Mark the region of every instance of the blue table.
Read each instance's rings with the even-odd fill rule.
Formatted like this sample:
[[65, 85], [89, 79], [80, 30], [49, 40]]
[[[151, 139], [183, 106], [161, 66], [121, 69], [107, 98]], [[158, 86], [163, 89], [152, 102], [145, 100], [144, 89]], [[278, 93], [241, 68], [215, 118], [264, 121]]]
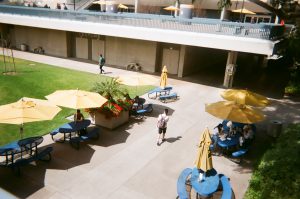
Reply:
[[236, 146], [239, 144], [239, 137], [240, 136], [236, 135], [231, 137], [228, 139], [227, 137], [227, 139], [223, 141], [219, 139], [217, 143], [218, 145], [219, 146], [223, 148], [228, 148]]
[[191, 180], [191, 184], [192, 186], [198, 194], [204, 197], [208, 197], [212, 195], [213, 193], [217, 191], [219, 185], [220, 179], [215, 169], [210, 170], [206, 172], [206, 175], [205, 180], [199, 182], [198, 180], [199, 176], [199, 170], [196, 168], [194, 168], [192, 172]]
[[49, 133], [54, 141], [58, 141], [59, 140], [55, 140], [53, 136], [59, 133], [63, 133], [64, 135], [64, 139], [62, 140], [63, 142], [66, 141], [66, 134], [69, 134], [69, 138], [71, 138], [71, 133], [73, 132], [77, 132], [86, 128], [91, 124], [91, 121], [89, 120], [84, 120], [80, 122], [70, 122], [61, 126], [60, 127], [56, 129]]
[[25, 150], [26, 152], [30, 151], [30, 156], [32, 156], [34, 150], [36, 154], [37, 152], [37, 146], [43, 142], [43, 137], [39, 136], [35, 137], [31, 137], [27, 138], [12, 142], [6, 145], [0, 147], [0, 156], [5, 156], [6, 160], [4, 166], [8, 166], [9, 164], [13, 164], [15, 160], [14, 157], [15, 154], [21, 154], [19, 158], [22, 158], [22, 154]]

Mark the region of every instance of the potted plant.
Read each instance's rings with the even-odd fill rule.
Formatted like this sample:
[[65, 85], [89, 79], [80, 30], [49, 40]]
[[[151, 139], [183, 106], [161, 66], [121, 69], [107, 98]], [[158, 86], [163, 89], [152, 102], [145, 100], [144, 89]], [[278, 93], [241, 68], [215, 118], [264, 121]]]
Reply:
[[126, 89], [122, 88], [120, 84], [115, 79], [111, 79], [103, 82], [97, 82], [94, 87], [93, 91], [98, 93], [107, 99], [108, 101], [99, 108], [91, 108], [85, 110], [90, 113], [92, 123], [96, 125], [102, 126], [111, 129], [117, 128], [119, 126], [129, 121], [129, 112], [132, 106], [133, 102], [129, 99], [125, 97], [125, 93], [127, 93]]

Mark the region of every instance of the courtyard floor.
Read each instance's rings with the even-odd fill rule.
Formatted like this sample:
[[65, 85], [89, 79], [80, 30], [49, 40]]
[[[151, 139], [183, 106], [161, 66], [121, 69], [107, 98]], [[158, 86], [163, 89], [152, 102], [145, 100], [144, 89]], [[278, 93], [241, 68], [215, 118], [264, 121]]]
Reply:
[[[43, 145], [53, 146], [52, 161], [48, 163], [41, 162], [36, 166], [30, 166], [22, 168], [22, 177], [16, 177], [7, 169], [0, 169], [0, 187], [21, 198], [32, 198], [41, 199], [45, 198], [58, 199], [70, 198], [137, 199], [173, 199], [177, 197], [176, 188], [177, 179], [183, 168], [192, 167], [197, 154], [197, 146], [200, 135], [207, 126], [211, 130], [221, 121], [205, 112], [205, 103], [210, 103], [222, 100], [219, 93], [222, 89], [170, 78], [169, 83], [180, 96], [179, 100], [168, 103], [162, 103], [157, 100], [151, 100], [145, 94], [146, 103], [154, 103], [154, 111], [144, 119], [131, 118], [129, 123], [113, 131], [101, 129], [100, 139], [84, 145], [78, 150], [71, 148], [69, 144], [53, 143], [49, 135], [45, 135]], [[252, 171], [252, 162], [257, 152], [253, 146], [244, 164], [239, 165], [221, 156], [213, 156], [213, 166], [219, 173], [223, 173], [230, 178], [230, 181], [237, 199], [241, 199], [248, 187]], [[255, 145], [262, 145], [267, 138], [266, 131], [269, 124], [272, 120], [279, 120], [283, 122], [285, 127], [288, 123], [300, 122], [300, 103], [284, 99], [273, 99], [271, 104], [268, 108], [264, 109], [267, 119], [258, 125], [257, 134]], [[25, 52], [14, 51], [15, 57], [93, 73], [99, 73], [98, 65], [71, 60], [33, 54]], [[157, 117], [165, 108], [169, 108], [170, 120], [168, 124], [167, 141], [160, 146], [156, 145], [157, 134], [156, 123]], [[114, 68], [104, 67], [105, 75], [112, 76], [132, 72]]]

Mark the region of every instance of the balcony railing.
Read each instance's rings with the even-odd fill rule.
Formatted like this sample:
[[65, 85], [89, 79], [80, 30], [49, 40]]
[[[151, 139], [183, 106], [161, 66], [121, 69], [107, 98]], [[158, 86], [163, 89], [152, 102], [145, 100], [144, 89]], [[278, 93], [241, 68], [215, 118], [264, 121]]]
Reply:
[[275, 40], [284, 37], [285, 27], [277, 24], [252, 24], [248, 23], [226, 22], [216, 19], [200, 18], [184, 19], [184, 18], [161, 15], [127, 13], [109, 13], [85, 11], [81, 11], [59, 10], [42, 8], [18, 6], [0, 5], [0, 13], [48, 18], [60, 19], [87, 22], [129, 26], [172, 30], [189, 32], [202, 33], [237, 36], [237, 37], [254, 38], [269, 40]]

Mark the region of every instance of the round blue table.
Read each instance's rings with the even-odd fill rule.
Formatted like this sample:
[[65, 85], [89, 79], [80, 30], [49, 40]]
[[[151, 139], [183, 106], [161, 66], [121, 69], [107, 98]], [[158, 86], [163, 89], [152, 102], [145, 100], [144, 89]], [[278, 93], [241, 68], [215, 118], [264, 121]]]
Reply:
[[200, 182], [198, 181], [200, 172], [199, 171], [197, 168], [194, 168], [192, 172], [191, 181], [192, 188], [200, 195], [204, 197], [208, 197], [218, 190], [219, 183], [220, 181], [219, 176], [216, 171], [215, 169], [210, 170], [206, 172], [206, 176], [204, 180], [200, 181]]
[[[53, 140], [55, 139], [52, 137], [58, 133], [63, 133], [64, 135], [64, 142], [66, 139], [66, 134], [69, 133], [69, 137], [71, 138], [71, 133], [73, 132], [77, 132], [88, 127], [91, 123], [91, 121], [89, 120], [82, 120], [84, 121], [76, 122], [70, 122], [61, 126], [50, 133], [51, 135]], [[59, 141], [57, 140], [56, 140], [54, 141]]]
[[220, 147], [225, 148], [233, 147], [238, 145], [239, 143], [239, 137], [240, 136], [236, 135], [229, 138], [226, 138], [226, 140], [223, 140], [223, 141], [219, 139], [218, 142], [217, 142]]

